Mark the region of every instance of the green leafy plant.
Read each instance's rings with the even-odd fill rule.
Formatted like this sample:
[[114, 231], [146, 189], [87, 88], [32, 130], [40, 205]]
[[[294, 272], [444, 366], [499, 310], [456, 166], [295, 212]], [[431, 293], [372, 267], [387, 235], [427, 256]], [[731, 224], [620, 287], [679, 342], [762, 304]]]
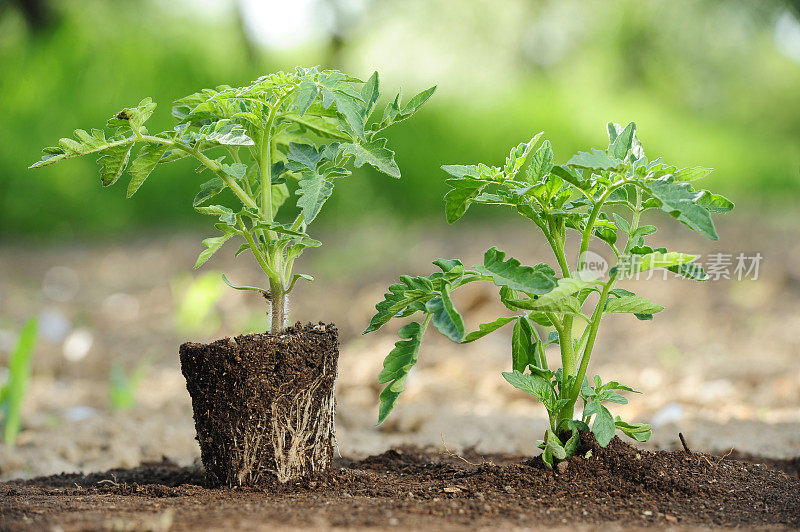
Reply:
[[24, 325], [20, 333], [17, 344], [8, 361], [8, 380], [0, 389], [0, 413], [2, 413], [2, 431], [4, 443], [9, 446], [14, 445], [21, 426], [21, 417], [22, 405], [27, 389], [31, 371], [31, 362], [37, 338], [38, 324], [37, 319], [30, 319]]
[[[198, 172], [211, 172], [214, 176], [202, 184], [192, 203], [198, 212], [216, 217], [219, 234], [203, 241], [205, 247], [194, 267], [202, 266], [225, 242], [237, 237], [242, 242], [236, 254], [249, 250], [267, 277], [268, 287], [236, 286], [223, 276], [223, 280], [234, 289], [260, 291], [269, 296], [272, 310], [271, 332], [282, 331], [288, 318], [288, 295], [299, 279], [312, 280], [310, 276], [292, 271], [296, 260], [307, 248], [322, 245], [306, 232], [333, 191], [336, 180], [352, 173], [347, 167], [368, 165], [396, 179], [401, 175], [384, 135], [385, 129], [414, 115], [433, 94], [435, 87], [422, 91], [403, 105], [400, 94], [390, 101], [380, 115], [375, 113], [380, 94], [377, 71], [366, 82], [337, 71], [298, 67], [295, 72], [264, 75], [245, 87], [222, 86], [201, 91], [176, 101], [171, 114], [179, 121], [173, 129], [154, 134], [148, 131], [145, 124], [157, 105], [149, 98], [114, 115], [107, 123], [109, 131], [76, 129], [73, 138], [62, 138], [57, 146], [45, 148], [43, 158], [30, 167], [37, 168], [84, 155], [98, 154], [102, 186], [112, 186], [127, 169], [130, 178], [126, 196], [132, 197], [157, 166], [190, 157], [199, 162]], [[231, 206], [210, 203], [213, 198], [227, 189], [237, 198]], [[293, 194], [296, 210], [286, 222], [279, 221], [279, 213]], [[131, 156], [135, 146], [139, 146], [136, 157]]]
[[144, 380], [151, 367], [151, 361], [148, 357], [141, 360], [128, 372], [120, 361], [114, 361], [111, 366], [109, 373], [109, 402], [112, 410], [117, 411], [129, 410], [136, 405], [136, 395], [139, 387]]
[[[693, 188], [693, 182], [712, 171], [701, 167], [679, 169], [658, 159], [647, 160], [634, 123], [624, 126], [608, 124], [609, 147], [576, 154], [563, 165], [554, 164], [554, 154], [548, 140], [533, 151], [542, 133], [512, 149], [501, 168], [484, 165], [450, 165], [441, 167], [451, 176], [446, 182], [450, 189], [444, 197], [447, 221], [451, 223], [461, 218], [472, 203], [507, 206], [536, 225], [552, 248], [559, 272], [544, 262], [530, 267], [494, 247], [485, 252], [483, 264], [467, 270], [460, 261], [439, 259], [433, 263], [441, 270], [428, 276], [401, 276], [399, 283], [392, 285], [364, 333], [373, 332], [395, 317], [422, 316], [399, 329], [400, 339], [386, 359], [378, 383], [387, 384], [380, 395], [379, 423], [383, 422], [395, 406], [411, 368], [417, 363], [422, 337], [430, 323], [450, 340], [459, 343], [471, 343], [513, 322], [511, 371], [502, 374], [510, 384], [536, 398], [548, 411], [550, 426], [539, 446], [548, 467], [576, 452], [579, 430], [591, 431], [601, 446], [607, 445], [617, 430], [641, 442], [650, 438], [650, 425], [626, 422], [611, 415], [607, 403], [628, 403], [620, 393], [637, 391], [615, 381], [603, 382], [599, 376], [589, 379], [587, 373], [601, 321], [610, 314], [631, 313], [641, 320], [649, 320], [664, 307], [615, 285], [620, 280], [654, 268], [665, 268], [686, 279], [705, 280], [708, 276], [694, 260], [698, 257], [645, 244], [645, 237], [657, 231], [654, 225], [642, 224], [642, 214], [649, 210], [662, 210], [695, 231], [714, 240], [718, 238], [710, 213], [731, 211], [733, 204], [722, 196]], [[500, 301], [516, 315], [501, 317], [468, 333], [450, 294], [466, 283], [488, 281], [499, 287]], [[610, 248], [617, 262], [607, 273], [592, 269], [587, 257], [593, 237]], [[577, 232], [580, 243], [573, 263], [567, 259], [566, 235], [569, 230]], [[550, 368], [544, 350], [552, 343], [560, 347], [561, 368]], [[582, 402], [582, 415], [575, 417], [576, 402]], [[536, 326], [554, 329], [545, 337]]]

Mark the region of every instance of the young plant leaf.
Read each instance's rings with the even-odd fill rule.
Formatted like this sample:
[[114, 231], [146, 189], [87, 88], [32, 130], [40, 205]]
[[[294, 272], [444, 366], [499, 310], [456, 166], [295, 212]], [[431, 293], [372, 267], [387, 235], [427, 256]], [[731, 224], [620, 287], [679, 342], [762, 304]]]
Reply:
[[643, 297], [642, 296], [629, 296], [614, 298], [608, 301], [605, 308], [605, 313], [618, 313], [653, 314], [661, 311], [665, 308]]
[[162, 144], [146, 143], [141, 149], [137, 157], [132, 163], [129, 171], [132, 177], [127, 190], [127, 198], [132, 197], [138, 190], [159, 162], [167, 149], [167, 145]]
[[353, 155], [355, 158], [354, 165], [360, 168], [366, 163], [383, 173], [395, 178], [401, 178], [400, 170], [394, 160], [394, 152], [385, 147], [386, 139], [375, 139], [369, 143], [346, 143], [342, 145], [342, 153], [348, 155]]
[[473, 331], [467, 334], [462, 343], [469, 343], [482, 338], [509, 323], [518, 319], [515, 317], [501, 317], [496, 320], [488, 323], [480, 324], [478, 331]]
[[529, 364], [537, 365], [535, 350], [535, 343], [532, 328], [526, 317], [520, 316], [514, 325], [512, 336], [512, 370], [523, 374]]
[[426, 311], [432, 315], [432, 320], [435, 327], [444, 335], [454, 342], [461, 343], [465, 336], [465, 328], [462, 317], [454, 307], [449, 294], [449, 289], [445, 283], [439, 295], [427, 301], [425, 305]]
[[427, 325], [427, 319], [422, 326], [419, 322], [411, 322], [400, 329], [398, 333], [401, 340], [395, 343], [395, 347], [384, 360], [383, 369], [378, 378], [378, 384], [390, 383], [380, 392], [380, 402], [378, 424], [380, 425], [392, 411], [400, 395], [404, 389], [404, 384], [409, 372], [417, 362], [421, 339]]
[[544, 263], [533, 267], [521, 265], [520, 261], [512, 257], [504, 261], [506, 255], [504, 251], [499, 251], [496, 247], [492, 247], [484, 254], [484, 264], [475, 266], [475, 270], [484, 275], [491, 277], [495, 285], [532, 294], [545, 294], [554, 288], [556, 284], [554, 271]]

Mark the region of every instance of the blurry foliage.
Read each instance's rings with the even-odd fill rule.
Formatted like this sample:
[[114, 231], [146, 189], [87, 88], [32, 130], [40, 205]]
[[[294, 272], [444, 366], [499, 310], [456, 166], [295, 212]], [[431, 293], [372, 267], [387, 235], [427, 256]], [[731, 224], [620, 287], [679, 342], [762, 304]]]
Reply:
[[151, 367], [151, 363], [150, 359], [146, 358], [139, 361], [136, 365], [130, 372], [126, 372], [125, 368], [120, 361], [114, 361], [110, 369], [109, 376], [109, 402], [112, 410], [117, 411], [128, 410], [132, 408], [136, 405], [136, 395], [138, 389]]
[[195, 334], [203, 332], [211, 334], [219, 330], [222, 325], [217, 306], [227, 287], [220, 281], [221, 273], [217, 271], [209, 271], [195, 277], [188, 274], [178, 276], [171, 281], [174, 299], [176, 304], [175, 323], [178, 331], [183, 334]]
[[[716, 170], [708, 183], [746, 210], [794, 200], [800, 192], [800, 105], [800, 64], [777, 52], [775, 26], [779, 16], [798, 13], [782, 2], [739, 3], [695, 0], [683, 3], [619, 1], [507, 1], [500, 10], [493, 1], [389, 0], [364, 3], [366, 10], [343, 35], [290, 51], [258, 50], [248, 41], [239, 11], [231, 9], [228, 16], [204, 17], [191, 12], [191, 2], [94, 2], [50, 2], [50, 22], [44, 30], [31, 31], [14, 5], [0, 5], [0, 181], [0, 239], [34, 234], [44, 238], [73, 237], [116, 233], [120, 230], [179, 228], [201, 224], [189, 201], [177, 205], [172, 198], [191, 197], [200, 181], [189, 164], [179, 161], [141, 188], [139, 202], [126, 202], [122, 195], [103, 195], [92, 160], [74, 161], [47, 175], [29, 173], [24, 168], [39, 156], [38, 147], [84, 124], [102, 124], [108, 116], [150, 94], [156, 101], [167, 102], [200, 86], [244, 82], [270, 70], [332, 61], [365, 76], [374, 69], [399, 72], [385, 83], [414, 71], [421, 87], [439, 83], [439, 93], [425, 114], [393, 131], [390, 138], [404, 179], [392, 183], [375, 175], [347, 181], [320, 218], [320, 224], [349, 223], [383, 209], [403, 220], [431, 220], [444, 225], [440, 215], [445, 176], [437, 167], [456, 161], [502, 162], [506, 146], [541, 129], [566, 154], [603, 140], [598, 133], [607, 118], [624, 123], [635, 117], [646, 133], [645, 144], [681, 166], [701, 158]], [[151, 120], [153, 131], [169, 125], [167, 106], [161, 106]], [[442, 17], [454, 23], [442, 27]]]
[[27, 391], [31, 372], [32, 357], [37, 340], [38, 328], [38, 323], [36, 319], [30, 319], [24, 325], [20, 333], [16, 347], [12, 352], [8, 361], [7, 381], [0, 388], [0, 419], [2, 427], [2, 441], [9, 446], [14, 446], [16, 439], [21, 427], [21, 420], [22, 404]]

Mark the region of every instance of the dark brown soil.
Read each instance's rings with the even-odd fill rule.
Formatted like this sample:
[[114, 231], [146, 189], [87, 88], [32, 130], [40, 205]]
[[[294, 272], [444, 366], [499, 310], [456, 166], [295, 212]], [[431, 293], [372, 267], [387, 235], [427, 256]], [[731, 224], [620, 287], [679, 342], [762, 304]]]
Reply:
[[299, 323], [279, 334], [248, 334], [216, 341], [210, 344], [185, 343], [180, 348], [181, 366], [192, 402], [196, 431], [209, 486], [230, 486], [257, 485], [277, 478], [283, 481], [324, 471], [332, 460], [334, 440], [334, 391], [338, 358], [338, 332], [334, 325], [303, 325]]
[[653, 453], [632, 447], [616, 438], [603, 450], [584, 434], [582, 449], [592, 448], [592, 458], [576, 457], [554, 472], [543, 468], [540, 460], [511, 456], [482, 456], [467, 453], [466, 458], [411, 449], [394, 450], [359, 461], [338, 459], [328, 475], [289, 484], [267, 483], [260, 488], [202, 488], [203, 476], [197, 469], [179, 467], [167, 461], [99, 474], [58, 476], [0, 484], [0, 529], [47, 529], [57, 525], [66, 530], [101, 529], [131, 530], [150, 529], [194, 530], [208, 528], [247, 529], [347, 527], [441, 529], [485, 527], [510, 528], [555, 526], [620, 528], [653, 526], [664, 527], [724, 526], [729, 527], [800, 527], [800, 479], [763, 465], [683, 451]]

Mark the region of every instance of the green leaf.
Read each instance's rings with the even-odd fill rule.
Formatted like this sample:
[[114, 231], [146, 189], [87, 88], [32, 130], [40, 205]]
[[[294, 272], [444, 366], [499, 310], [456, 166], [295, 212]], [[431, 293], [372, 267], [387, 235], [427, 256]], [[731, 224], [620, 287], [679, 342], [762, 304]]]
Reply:
[[100, 173], [102, 186], [106, 187], [112, 185], [116, 182], [127, 167], [130, 154], [133, 144], [114, 146], [106, 150], [103, 153], [97, 160], [101, 167]]
[[215, 216], [218, 216], [220, 221], [225, 224], [231, 226], [236, 226], [236, 216], [233, 210], [227, 207], [220, 205], [211, 205], [209, 206], [201, 206], [195, 207], [195, 210], [203, 214]]
[[491, 276], [495, 285], [532, 294], [543, 294], [552, 290], [556, 283], [555, 274], [552, 268], [543, 263], [533, 267], [521, 265], [519, 261], [513, 257], [504, 262], [505, 252], [499, 251], [496, 247], [492, 247], [484, 254], [484, 264], [480, 266], [474, 266], [475, 270], [484, 275]]
[[366, 162], [381, 172], [395, 178], [401, 178], [400, 170], [394, 160], [394, 152], [385, 147], [386, 139], [375, 139], [368, 143], [348, 143], [342, 144], [342, 153], [346, 155], [352, 155], [355, 157], [354, 166], [361, 168]]
[[697, 180], [705, 177], [713, 172], [713, 169], [706, 168], [699, 166], [694, 166], [696, 167], [684, 168], [679, 170], [674, 173], [675, 181], [689, 182]]
[[712, 193], [706, 190], [703, 190], [697, 195], [695, 200], [696, 204], [712, 212], [722, 213], [730, 211], [734, 208], [733, 202], [720, 195]]
[[150, 97], [145, 97], [135, 108], [125, 108], [121, 111], [109, 119], [107, 123], [108, 127], [118, 128], [124, 132], [133, 132], [137, 137], [148, 133], [143, 124], [150, 118], [156, 107], [156, 105]]
[[649, 440], [652, 434], [651, 425], [643, 423], [629, 423], [622, 421], [618, 416], [615, 420], [615, 426], [630, 438], [640, 442], [645, 442]]
[[630, 264], [621, 263], [619, 267], [624, 268], [627, 273], [643, 272], [656, 268], [666, 268], [690, 263], [698, 258], [698, 256], [675, 252], [665, 252], [655, 251], [657, 252], [648, 253], [644, 255], [630, 255]]
[[223, 231], [223, 235], [215, 237], [211, 237], [203, 240], [202, 243], [206, 248], [200, 254], [194, 266], [195, 270], [201, 266], [226, 242], [237, 233], [234, 230], [223, 224], [217, 224], [217, 228]]
[[365, 117], [369, 117], [372, 113], [378, 100], [380, 95], [379, 88], [379, 75], [377, 71], [375, 71], [362, 87], [361, 92], [361, 97], [365, 104], [364, 115]]
[[0, 389], [0, 411], [2, 415], [2, 430], [4, 443], [8, 446], [13, 447], [21, 426], [22, 406], [27, 390], [31, 372], [32, 357], [36, 343], [38, 331], [38, 323], [36, 319], [30, 319], [23, 326], [15, 347], [8, 360], [8, 377], [6, 382]]
[[467, 334], [462, 343], [469, 343], [479, 339], [497, 330], [512, 321], [517, 320], [517, 317], [501, 317], [496, 320], [488, 323], [480, 324], [478, 331], [473, 331]]
[[139, 152], [137, 157], [131, 164], [129, 171], [132, 177], [127, 190], [127, 198], [132, 197], [138, 190], [159, 162], [167, 149], [167, 145], [162, 144], [146, 143]]
[[294, 171], [301, 171], [308, 170], [312, 172], [316, 172], [319, 163], [323, 156], [321, 151], [314, 145], [303, 143], [291, 142], [289, 145], [289, 150], [286, 156], [289, 161], [288, 168]]
[[661, 311], [665, 308], [643, 297], [634, 295], [610, 299], [607, 303], [605, 309], [605, 313], [625, 313], [648, 314], [653, 314]]
[[596, 148], [592, 148], [590, 152], [579, 152], [567, 161], [567, 165], [573, 167], [584, 168], [594, 170], [612, 170], [621, 166], [622, 161], [609, 155], [605, 152]]
[[392, 318], [403, 312], [410, 306], [416, 304], [422, 305], [434, 296], [432, 283], [429, 279], [422, 277], [400, 276], [400, 282], [390, 285], [388, 291], [384, 296], [384, 300], [376, 304], [377, 313], [373, 316], [368, 326], [362, 334], [366, 334], [380, 328]]
[[717, 240], [718, 236], [708, 210], [704, 207], [695, 203], [698, 194], [693, 191], [688, 183], [672, 182], [671, 176], [665, 176], [654, 181], [646, 183], [648, 190], [661, 204], [661, 209], [680, 221], [695, 231], [700, 233], [713, 240]]
[[526, 143], [521, 143], [512, 149], [506, 159], [503, 171], [506, 178], [513, 179], [516, 175], [521, 167], [524, 165], [531, 150], [543, 133], [542, 131], [534, 136], [531, 140]]
[[603, 390], [593, 399], [599, 403], [606, 402], [611, 402], [619, 404], [627, 404], [628, 400], [624, 397], [618, 393], [612, 390]]
[[599, 281], [593, 280], [585, 280], [578, 278], [567, 277], [567, 278], [558, 279], [556, 286], [546, 293], [535, 299], [534, 309], [540, 309], [547, 306], [565, 299], [575, 294], [584, 288], [591, 287]]
[[614, 419], [608, 409], [604, 406], [600, 405], [594, 419], [592, 426], [592, 431], [598, 443], [601, 447], [605, 447], [613, 439], [616, 427]]
[[479, 193], [486, 184], [486, 182], [472, 178], [454, 178], [444, 181], [451, 189], [444, 196], [447, 223], [453, 223], [462, 217], [468, 208], [471, 202]]
[[297, 207], [301, 209], [306, 223], [311, 223], [319, 213], [323, 205], [332, 194], [334, 186], [332, 182], [315, 173], [308, 172], [303, 174], [296, 192], [298, 196], [297, 203]]
[[200, 190], [194, 198], [193, 202], [193, 206], [196, 207], [218, 194], [227, 187], [222, 178], [216, 177], [201, 185]]
[[[43, 148], [44, 155], [41, 160], [34, 163], [28, 168], [38, 168], [73, 158], [94, 153], [102, 153], [112, 149], [115, 153], [110, 154], [112, 158], [119, 157], [119, 150], [123, 147], [129, 147], [134, 143], [140, 140], [134, 137], [115, 140], [107, 140], [102, 130], [93, 129], [90, 134], [83, 130], [79, 129], [74, 131], [75, 139], [67, 138], [60, 139], [58, 146]], [[99, 162], [104, 167], [109, 161]], [[110, 168], [115, 169], [113, 163]]]
[[545, 140], [540, 147], [534, 154], [526, 172], [526, 178], [528, 182], [535, 183], [539, 181], [551, 171], [553, 164], [554, 154], [549, 140]]
[[555, 433], [551, 430], [547, 429], [545, 436], [546, 449], [550, 452], [551, 456], [557, 460], [561, 461], [567, 458], [567, 453], [562, 443]]
[[308, 80], [301, 82], [296, 90], [296, 98], [299, 116], [302, 117], [317, 97], [318, 91], [316, 84], [313, 81]]
[[384, 360], [383, 369], [378, 378], [378, 384], [390, 383], [380, 393], [380, 402], [378, 424], [382, 423], [394, 408], [400, 395], [404, 389], [404, 384], [409, 372], [417, 362], [422, 335], [424, 334], [425, 328], [417, 322], [411, 322], [400, 329], [398, 335], [402, 339], [395, 343], [395, 347]]
[[632, 146], [636, 130], [636, 126], [634, 122], [630, 122], [622, 131], [618, 133], [610, 144], [608, 149], [608, 153], [610, 156], [620, 160], [624, 160], [628, 152]]
[[515, 370], [511, 372], [501, 372], [506, 381], [516, 388], [536, 398], [546, 406], [551, 412], [556, 401], [556, 395], [551, 383], [539, 375], [523, 373]]
[[478, 178], [481, 174], [477, 167], [473, 165], [442, 165], [441, 167], [444, 171], [453, 176], [457, 178], [469, 177]]
[[448, 284], [444, 284], [439, 296], [431, 299], [426, 302], [425, 307], [426, 311], [433, 316], [432, 322], [440, 332], [454, 342], [460, 343], [465, 338], [465, 327], [462, 317], [454, 307], [449, 294]]
[[518, 318], [514, 326], [512, 334], [512, 371], [516, 371], [523, 373], [529, 364], [537, 365], [536, 355], [534, 350], [536, 342], [532, 339], [533, 333], [530, 322], [523, 316]]

